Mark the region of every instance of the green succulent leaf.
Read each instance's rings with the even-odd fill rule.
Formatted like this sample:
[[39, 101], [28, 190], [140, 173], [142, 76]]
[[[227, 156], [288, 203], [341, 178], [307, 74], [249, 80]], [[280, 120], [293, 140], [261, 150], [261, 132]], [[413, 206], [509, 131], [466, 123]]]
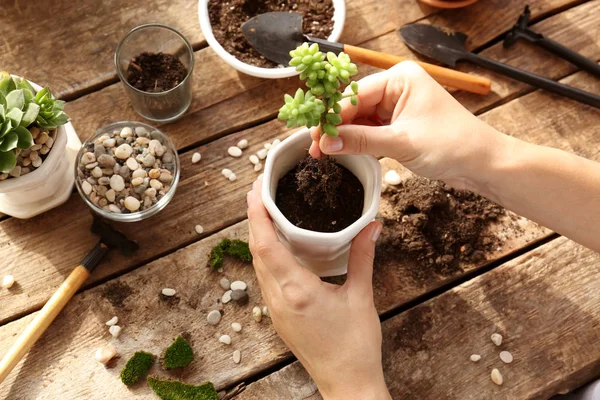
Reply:
[[17, 108], [13, 108], [12, 107], [6, 115], [7, 119], [8, 117], [12, 122], [12, 126], [16, 126], [20, 125], [24, 112]]
[[3, 96], [4, 97], [10, 92], [15, 90], [16, 86], [13, 80], [10, 76], [11, 75], [5, 76], [3, 72], [2, 78], [0, 81], [0, 92]]
[[3, 104], [0, 104], [0, 122], [4, 122], [6, 118], [5, 107]]
[[69, 117], [64, 113], [62, 113], [57, 116], [47, 121], [43, 124], [38, 123], [41, 127], [49, 129], [53, 129], [59, 126], [61, 126], [65, 124], [69, 121]]
[[0, 172], [5, 173], [9, 173], [15, 167], [16, 163], [16, 157], [15, 152], [11, 150], [12, 151], [8, 151], [4, 152], [0, 151]]
[[0, 152], [6, 152], [10, 150], [12, 150], [16, 148], [18, 143], [18, 136], [16, 132], [9, 132], [3, 139], [1, 144], [0, 145]]
[[35, 103], [29, 103], [26, 108], [26, 110], [22, 118], [20, 126], [27, 127], [30, 125], [35, 121], [39, 113], [40, 107]]
[[22, 126], [17, 126], [19, 127], [16, 127], [14, 132], [15, 132], [18, 138], [17, 147], [21, 149], [28, 149], [33, 146], [34, 141], [32, 136], [29, 130]]
[[46, 87], [37, 92], [37, 93], [35, 97], [35, 102], [38, 104], [40, 104], [44, 102], [50, 95], [50, 91], [48, 87]]
[[13, 128], [12, 122], [10, 119], [6, 119], [3, 124], [2, 126], [2, 130], [0, 130], [0, 139], [2, 138], [10, 132]]
[[25, 98], [24, 93], [22, 89], [17, 89], [19, 90], [14, 90], [7, 94], [6, 97], [7, 109], [10, 109], [17, 108], [21, 111], [24, 107], [25, 103]]

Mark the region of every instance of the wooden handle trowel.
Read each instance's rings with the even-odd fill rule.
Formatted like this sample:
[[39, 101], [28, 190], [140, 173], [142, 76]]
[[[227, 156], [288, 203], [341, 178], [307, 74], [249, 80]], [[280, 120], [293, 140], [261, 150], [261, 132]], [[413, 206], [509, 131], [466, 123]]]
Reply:
[[[242, 31], [249, 42], [257, 51], [270, 60], [283, 65], [287, 65], [291, 58], [289, 52], [305, 42], [318, 44], [321, 51], [337, 53], [344, 52], [350, 56], [353, 61], [370, 65], [380, 68], [387, 69], [402, 61], [408, 60], [405, 58], [345, 44], [325, 40], [304, 35], [302, 31], [302, 15], [298, 13], [280, 12], [268, 12], [252, 18], [242, 25]], [[485, 95], [489, 93], [491, 86], [491, 81], [486, 78], [422, 62], [418, 62], [436, 81], [442, 85], [478, 94]]]

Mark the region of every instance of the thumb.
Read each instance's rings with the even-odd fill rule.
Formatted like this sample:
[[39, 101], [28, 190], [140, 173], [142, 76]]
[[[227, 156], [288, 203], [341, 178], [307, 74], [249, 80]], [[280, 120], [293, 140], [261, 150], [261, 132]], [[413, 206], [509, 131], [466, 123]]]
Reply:
[[341, 125], [337, 127], [339, 134], [336, 138], [328, 135], [323, 135], [320, 140], [320, 148], [323, 153], [328, 154], [365, 154], [377, 156], [392, 156], [392, 152], [395, 147], [394, 140], [394, 133], [392, 129], [389, 125], [381, 126], [355, 125], [352, 124], [348, 125]]
[[373, 265], [375, 248], [375, 244], [382, 229], [381, 223], [377, 222], [371, 222], [368, 226], [363, 229], [355, 238], [352, 243], [348, 263], [348, 271], [346, 284], [351, 292], [357, 291], [361, 295], [368, 293], [372, 293], [372, 283]]

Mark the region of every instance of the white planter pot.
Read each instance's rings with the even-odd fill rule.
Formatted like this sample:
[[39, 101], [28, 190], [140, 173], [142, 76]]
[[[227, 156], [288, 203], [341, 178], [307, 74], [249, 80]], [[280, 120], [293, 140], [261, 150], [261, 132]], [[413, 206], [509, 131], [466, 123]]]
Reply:
[[295, 166], [306, 154], [311, 143], [310, 130], [302, 129], [281, 142], [278, 146], [269, 152], [264, 172], [262, 192], [261, 196], [264, 204], [274, 222], [279, 238], [295, 256], [299, 263], [321, 277], [341, 275], [347, 272], [348, 257], [351, 243], [358, 233], [375, 218], [379, 206], [382, 178], [380, 165], [376, 158], [364, 155], [340, 155], [334, 157], [338, 162], [352, 172], [360, 181], [364, 188], [364, 205], [362, 215], [358, 220], [348, 227], [341, 231], [333, 233], [316, 232], [303, 229], [297, 227], [287, 220], [275, 204], [275, 198], [279, 179]]
[[[76, 155], [81, 145], [80, 141], [71, 123], [57, 128], [57, 135], [53, 146], [41, 166], [27, 175], [0, 181], [0, 212], [18, 218], [30, 218], [66, 202], [73, 190], [74, 178], [74, 164]], [[41, 86], [31, 83], [37, 91], [41, 90]]]
[[[232, 67], [239, 71], [249, 75], [264, 78], [274, 79], [291, 77], [299, 74], [294, 67], [270, 68], [264, 68], [255, 66], [242, 62], [223, 48], [216, 39], [213, 34], [208, 11], [208, 2], [213, 0], [199, 0], [198, 5], [198, 11], [200, 24], [203, 35], [210, 46], [217, 54], [220, 58]], [[338, 41], [342, 33], [346, 16], [346, 9], [345, 0], [333, 0], [334, 12], [333, 19], [334, 23], [332, 32], [328, 40], [334, 42]]]

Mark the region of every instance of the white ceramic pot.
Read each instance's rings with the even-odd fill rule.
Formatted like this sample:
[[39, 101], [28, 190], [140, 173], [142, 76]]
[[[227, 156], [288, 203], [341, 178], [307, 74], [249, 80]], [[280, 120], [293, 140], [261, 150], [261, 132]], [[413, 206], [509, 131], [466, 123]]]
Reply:
[[[208, 2], [217, 0], [199, 0], [198, 7], [199, 18], [201, 29], [206, 40], [210, 46], [222, 60], [237, 70], [249, 75], [264, 78], [274, 79], [291, 77], [299, 74], [294, 67], [268, 68], [257, 67], [243, 62], [225, 50], [218, 42], [213, 35], [208, 10]], [[339, 40], [344, 26], [346, 15], [346, 11], [345, 0], [333, 0], [334, 12], [333, 18], [334, 24], [332, 32], [327, 40], [335, 42]]]
[[[70, 122], [57, 128], [57, 135], [53, 146], [41, 166], [27, 175], [0, 181], [0, 212], [19, 218], [30, 218], [64, 203], [70, 196], [73, 190], [74, 178], [73, 171], [76, 154], [82, 144]], [[43, 88], [33, 83], [33, 87], [38, 91]]]
[[263, 184], [261, 196], [264, 204], [274, 222], [278, 235], [282, 241], [302, 265], [321, 277], [342, 275], [347, 272], [348, 257], [351, 243], [358, 233], [374, 219], [377, 213], [380, 199], [382, 177], [380, 165], [376, 158], [364, 155], [340, 155], [334, 157], [338, 162], [352, 172], [360, 181], [364, 188], [364, 204], [362, 216], [350, 226], [341, 231], [333, 233], [316, 232], [303, 229], [297, 227], [287, 220], [275, 204], [275, 198], [279, 179], [295, 166], [306, 154], [311, 142], [310, 131], [305, 128], [295, 133], [283, 141], [269, 153], [264, 171]]

